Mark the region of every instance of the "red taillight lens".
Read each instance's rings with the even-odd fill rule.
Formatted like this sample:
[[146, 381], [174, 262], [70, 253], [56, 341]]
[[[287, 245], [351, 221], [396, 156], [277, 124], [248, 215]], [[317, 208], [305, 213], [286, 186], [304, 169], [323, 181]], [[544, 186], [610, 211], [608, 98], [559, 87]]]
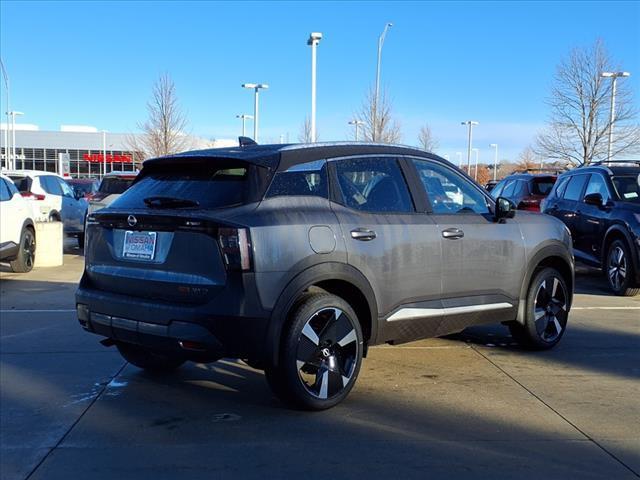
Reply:
[[247, 271], [251, 270], [251, 244], [248, 230], [244, 228], [227, 228], [225, 227], [218, 230], [218, 241], [225, 264], [229, 270], [234, 270]]
[[39, 200], [45, 200], [45, 195], [37, 194], [35, 194], [31, 192], [21, 192], [21, 196], [26, 199]]
[[540, 204], [539, 200], [531, 199], [524, 199], [519, 203], [518, 208], [519, 209], [529, 211], [533, 211], [540, 212]]

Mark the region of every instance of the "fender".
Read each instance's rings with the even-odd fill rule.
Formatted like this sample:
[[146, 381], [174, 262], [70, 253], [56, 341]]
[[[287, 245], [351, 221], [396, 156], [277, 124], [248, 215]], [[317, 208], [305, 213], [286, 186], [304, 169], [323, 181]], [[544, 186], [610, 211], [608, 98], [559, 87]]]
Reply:
[[21, 230], [22, 231], [25, 227], [29, 226], [33, 228], [34, 232], [34, 236], [35, 234], [35, 225], [33, 221], [29, 218], [26, 218], [23, 223]]
[[326, 262], [309, 267], [294, 277], [287, 285], [279, 297], [272, 311], [265, 340], [264, 357], [268, 364], [275, 366], [279, 363], [280, 342], [283, 328], [286, 321], [286, 314], [291, 308], [298, 297], [307, 288], [319, 282], [329, 280], [340, 280], [350, 283], [360, 290], [366, 299], [371, 313], [371, 338], [369, 343], [374, 343], [377, 333], [377, 305], [373, 290], [365, 276], [353, 266], [347, 264], [334, 262]]
[[528, 261], [526, 270], [521, 288], [517, 316], [516, 321], [521, 324], [525, 323], [527, 294], [530, 283], [538, 265], [548, 258], [555, 257], [560, 257], [570, 270], [571, 274], [569, 289], [569, 294], [568, 304], [570, 309], [573, 296], [575, 269], [575, 263], [573, 257], [568, 249], [562, 242], [555, 240], [551, 240], [538, 250]]
[[600, 262], [602, 267], [604, 268], [606, 260], [607, 251], [605, 249], [606, 245], [611, 234], [615, 233], [620, 234], [625, 238], [631, 254], [632, 260], [632, 265], [639, 265], [638, 251], [635, 247], [634, 249], [635, 243], [629, 232], [629, 230], [625, 225], [619, 224], [614, 224], [609, 227], [605, 234], [602, 242], [601, 253], [601, 258]]

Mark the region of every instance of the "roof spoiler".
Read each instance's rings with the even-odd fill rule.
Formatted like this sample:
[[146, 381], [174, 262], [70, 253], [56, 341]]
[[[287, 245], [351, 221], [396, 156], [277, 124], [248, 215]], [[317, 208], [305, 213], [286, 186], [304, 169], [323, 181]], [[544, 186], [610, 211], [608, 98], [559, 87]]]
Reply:
[[259, 145], [254, 140], [248, 137], [244, 136], [239, 136], [238, 139], [240, 148], [241, 147], [254, 146]]

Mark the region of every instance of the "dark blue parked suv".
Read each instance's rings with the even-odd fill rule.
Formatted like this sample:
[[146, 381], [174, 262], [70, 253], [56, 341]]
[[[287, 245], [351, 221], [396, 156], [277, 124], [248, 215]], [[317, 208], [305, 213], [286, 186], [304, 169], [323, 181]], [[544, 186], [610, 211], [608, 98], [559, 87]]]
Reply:
[[628, 296], [639, 294], [640, 285], [640, 161], [633, 162], [610, 162], [577, 168], [560, 176], [552, 191], [542, 204], [542, 211], [561, 219], [572, 232], [575, 259], [586, 264], [601, 268], [606, 275], [611, 288], [616, 294]]

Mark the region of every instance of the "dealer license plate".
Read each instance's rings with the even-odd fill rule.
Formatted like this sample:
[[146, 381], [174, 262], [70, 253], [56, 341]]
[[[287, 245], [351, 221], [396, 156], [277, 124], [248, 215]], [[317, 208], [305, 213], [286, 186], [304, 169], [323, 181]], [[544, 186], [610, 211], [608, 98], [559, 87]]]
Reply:
[[125, 233], [123, 249], [123, 257], [126, 258], [146, 260], [153, 260], [155, 252], [157, 233], [155, 232], [140, 232], [126, 231]]

